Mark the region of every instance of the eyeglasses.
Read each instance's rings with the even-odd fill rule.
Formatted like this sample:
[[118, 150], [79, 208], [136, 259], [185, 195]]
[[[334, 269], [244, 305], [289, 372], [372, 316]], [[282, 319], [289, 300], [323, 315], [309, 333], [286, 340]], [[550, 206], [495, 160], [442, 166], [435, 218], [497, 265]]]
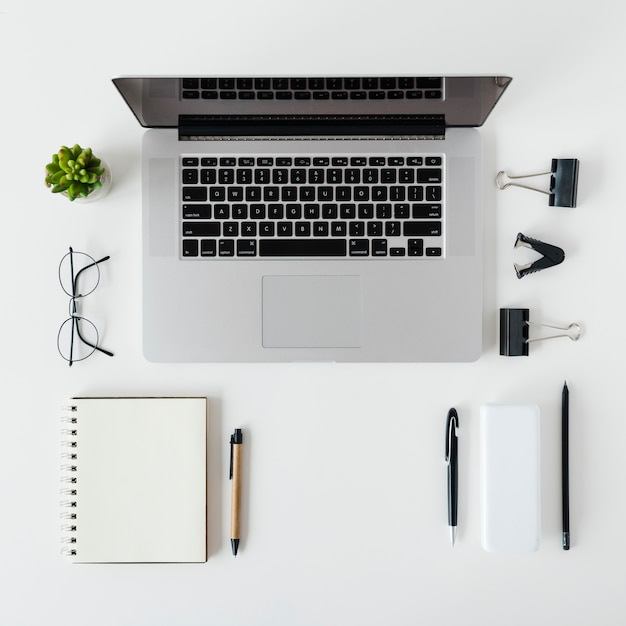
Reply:
[[71, 366], [75, 362], [81, 361], [92, 355], [96, 350], [112, 357], [112, 353], [99, 346], [99, 333], [93, 322], [78, 314], [78, 301], [95, 291], [100, 281], [100, 274], [99, 265], [111, 257], [106, 256], [97, 261], [85, 253], [74, 251], [71, 246], [68, 253], [64, 255], [59, 264], [59, 281], [64, 292], [70, 297], [69, 308], [69, 318], [62, 323], [59, 329], [57, 339], [57, 347], [60, 354]]

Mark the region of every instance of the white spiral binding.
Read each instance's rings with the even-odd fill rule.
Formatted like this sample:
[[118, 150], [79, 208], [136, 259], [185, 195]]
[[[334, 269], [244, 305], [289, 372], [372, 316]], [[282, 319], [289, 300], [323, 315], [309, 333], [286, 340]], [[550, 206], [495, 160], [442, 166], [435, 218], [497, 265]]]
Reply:
[[61, 421], [63, 425], [61, 432], [61, 458], [63, 462], [61, 466], [60, 517], [63, 522], [61, 526], [61, 554], [70, 557], [77, 556], [76, 546], [77, 542], [77, 519], [78, 497], [77, 480], [78, 443], [77, 439], [78, 433], [77, 428], [70, 426], [78, 424], [77, 407], [70, 405], [61, 407]]

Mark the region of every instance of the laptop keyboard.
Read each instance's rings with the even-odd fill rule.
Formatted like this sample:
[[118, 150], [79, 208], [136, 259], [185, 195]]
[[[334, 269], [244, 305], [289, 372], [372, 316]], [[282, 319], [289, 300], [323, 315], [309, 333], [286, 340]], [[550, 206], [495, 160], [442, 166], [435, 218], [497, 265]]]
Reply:
[[439, 258], [444, 256], [444, 181], [445, 159], [440, 153], [423, 155], [346, 156], [235, 156], [213, 157], [186, 155], [181, 158], [182, 236], [181, 258], [215, 259], [331, 257], [368, 258]]

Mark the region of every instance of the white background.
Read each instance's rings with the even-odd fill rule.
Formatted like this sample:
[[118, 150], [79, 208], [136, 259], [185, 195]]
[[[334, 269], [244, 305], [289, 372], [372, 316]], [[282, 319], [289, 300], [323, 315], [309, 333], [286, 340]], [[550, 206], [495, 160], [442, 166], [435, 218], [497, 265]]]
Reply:
[[[623, 451], [626, 423], [623, 413], [624, 208], [624, 18], [619, 2], [600, 0], [591, 3], [551, 2], [354, 0], [303, 2], [279, 0], [65, 3], [3, 0], [0, 4], [1, 113], [0, 118], [0, 264], [2, 296], [0, 311], [1, 414], [0, 457], [0, 624], [176, 624], [256, 625], [505, 624], [622, 624], [624, 619]], [[109, 80], [117, 74], [509, 74], [515, 79], [482, 130], [485, 146], [485, 345], [483, 358], [473, 364], [357, 365], [161, 365], [146, 363], [141, 353], [140, 250], [140, 128]], [[203, 565], [69, 565], [59, 553], [59, 406], [68, 396], [83, 394], [140, 395], [206, 395], [211, 401], [209, 485], [210, 559]], [[488, 555], [480, 546], [478, 415], [481, 402], [534, 402], [542, 413], [542, 542], [539, 552], [520, 556]], [[56, 280], [57, 263], [70, 244], [95, 256], [111, 254], [99, 289], [87, 304], [115, 358], [98, 355], [70, 369], [56, 353], [55, 337], [68, 303]], [[82, 206], [51, 195], [43, 185], [43, 167], [61, 143], [93, 146], [112, 166], [115, 186], [102, 202]], [[497, 310], [509, 306], [528, 307], [535, 322], [583, 322], [586, 335], [577, 343], [562, 339], [532, 345], [529, 358], [505, 358], [498, 355]], [[553, 157], [577, 157], [581, 162], [578, 209], [548, 208], [546, 196], [517, 189], [497, 191], [493, 180], [499, 168], [522, 174], [548, 168]], [[451, 405], [460, 412], [460, 529], [455, 549], [448, 539], [443, 451], [445, 414]], [[235, 427], [246, 429], [243, 540], [238, 558], [231, 557], [229, 541], [228, 437]], [[561, 550], [560, 465], [560, 392], [566, 378], [571, 397], [571, 552]], [[512, 248], [518, 231], [564, 248], [567, 258], [562, 265], [518, 281], [511, 266], [524, 252]]]

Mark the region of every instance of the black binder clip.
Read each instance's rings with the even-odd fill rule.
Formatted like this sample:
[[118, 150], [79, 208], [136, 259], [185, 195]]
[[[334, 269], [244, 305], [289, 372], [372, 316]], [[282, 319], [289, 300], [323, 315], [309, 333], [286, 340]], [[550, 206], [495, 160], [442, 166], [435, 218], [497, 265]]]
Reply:
[[523, 233], [518, 233], [514, 248], [525, 247], [533, 250], [543, 255], [541, 258], [532, 263], [520, 264], [515, 263], [514, 266], [518, 279], [530, 274], [562, 263], [565, 258], [565, 254], [562, 248], [525, 236]]
[[[503, 171], [498, 172], [496, 179], [497, 187], [502, 190], [510, 186], [515, 186], [543, 193], [549, 195], [549, 206], [576, 208], [579, 163], [578, 159], [552, 159], [551, 168], [550, 172], [543, 172], [535, 174], [512, 176]], [[549, 191], [514, 182], [504, 182], [505, 177], [511, 180], [521, 179], [542, 176], [551, 175], [550, 182]]]
[[[529, 343], [560, 337], [568, 337], [573, 341], [577, 341], [582, 335], [582, 329], [579, 324], [573, 323], [566, 327], [562, 327], [545, 324], [537, 324], [529, 321], [529, 309], [504, 308], [500, 310], [500, 356], [529, 356]], [[529, 339], [529, 325], [540, 326], [560, 330], [565, 332], [541, 338]]]

